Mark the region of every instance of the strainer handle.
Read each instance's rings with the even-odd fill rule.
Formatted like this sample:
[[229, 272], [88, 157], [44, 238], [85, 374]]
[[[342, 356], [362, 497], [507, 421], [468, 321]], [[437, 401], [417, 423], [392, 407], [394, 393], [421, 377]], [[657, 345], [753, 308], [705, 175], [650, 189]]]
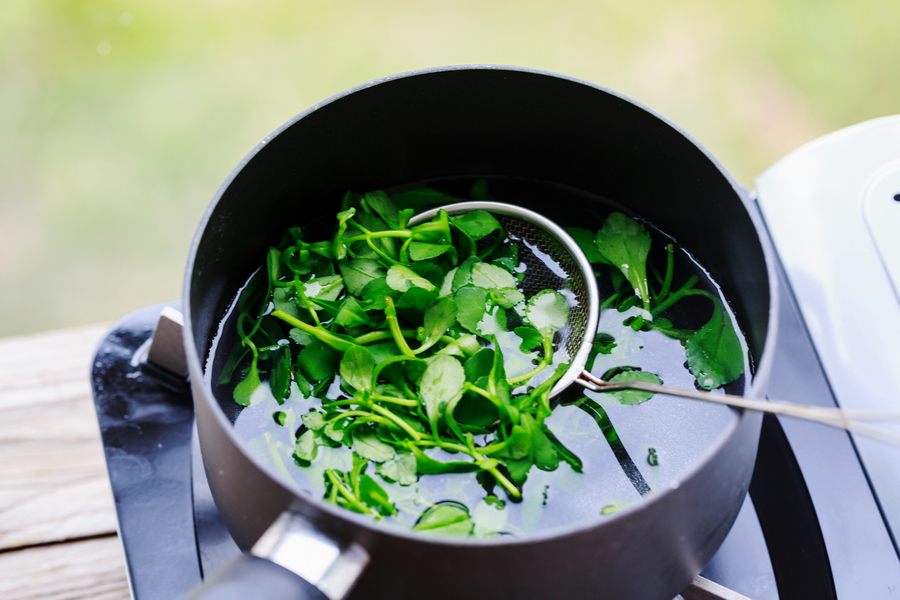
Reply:
[[590, 390], [596, 392], [609, 392], [628, 389], [695, 399], [762, 412], [789, 416], [830, 425], [900, 446], [900, 435], [877, 428], [857, 421], [900, 421], [900, 411], [843, 410], [838, 408], [831, 408], [812, 406], [774, 400], [761, 400], [726, 394], [690, 390], [643, 382], [605, 382], [585, 370], [574, 382]]

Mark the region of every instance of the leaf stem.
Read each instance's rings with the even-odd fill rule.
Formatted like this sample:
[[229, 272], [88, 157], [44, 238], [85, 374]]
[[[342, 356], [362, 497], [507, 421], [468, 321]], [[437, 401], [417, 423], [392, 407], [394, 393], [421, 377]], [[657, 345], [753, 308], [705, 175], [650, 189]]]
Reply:
[[354, 236], [343, 238], [344, 242], [348, 242], [363, 241], [368, 239], [389, 238], [387, 237], [400, 238], [410, 238], [413, 236], [413, 232], [408, 230], [384, 230], [386, 231], [381, 231], [365, 233], [364, 235]]
[[357, 344], [348, 340], [335, 335], [320, 326], [312, 326], [280, 310], [275, 310], [270, 314], [312, 335], [340, 352], [344, 352], [353, 346]]
[[698, 281], [698, 277], [695, 275], [690, 277], [685, 284], [677, 291], [671, 294], [666, 300], [662, 302], [650, 311], [652, 316], [655, 317], [667, 309], [680, 299], [690, 294], [688, 293], [691, 289]]
[[396, 343], [399, 350], [404, 354], [412, 358], [416, 357], [415, 353], [409, 347], [404, 337], [397, 318], [393, 300], [390, 296], [385, 296], [386, 308], [385, 312], [387, 321], [389, 325], [392, 336]]
[[397, 425], [417, 441], [421, 439], [421, 435], [402, 419], [389, 410], [377, 404], [372, 404], [371, 409], [377, 412]]
[[674, 245], [670, 243], [666, 246], [667, 254], [667, 266], [665, 280], [658, 296], [658, 301], [663, 302], [668, 295], [671, 287], [674, 267]]
[[511, 378], [507, 379], [507, 382], [512, 385], [523, 381], [527, 381], [542, 371], [551, 363], [553, 355], [552, 341], [549, 336], [542, 335], [543, 357], [537, 366], [532, 370], [524, 374]]

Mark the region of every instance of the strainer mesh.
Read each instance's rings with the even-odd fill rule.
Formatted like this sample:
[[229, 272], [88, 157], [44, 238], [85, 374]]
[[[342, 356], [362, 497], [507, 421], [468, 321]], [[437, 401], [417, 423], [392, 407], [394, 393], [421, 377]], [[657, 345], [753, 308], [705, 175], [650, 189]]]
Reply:
[[572, 357], [576, 355], [585, 337], [590, 301], [584, 275], [573, 255], [557, 237], [537, 225], [517, 217], [503, 214], [493, 213], [508, 235], [518, 246], [520, 263], [524, 263], [526, 267], [524, 278], [520, 284], [521, 291], [528, 296], [545, 289], [552, 289], [563, 293], [569, 303], [570, 311], [568, 324], [559, 331], [554, 341]]

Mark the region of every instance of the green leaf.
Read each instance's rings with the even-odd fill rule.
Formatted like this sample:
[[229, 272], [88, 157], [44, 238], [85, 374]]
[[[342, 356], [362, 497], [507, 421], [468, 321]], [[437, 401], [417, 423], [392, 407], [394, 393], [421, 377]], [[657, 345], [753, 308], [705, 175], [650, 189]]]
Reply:
[[338, 224], [338, 228], [332, 243], [332, 252], [335, 258], [339, 260], [344, 258], [347, 254], [347, 250], [346, 245], [343, 240], [343, 236], [347, 230], [348, 226], [348, 221], [353, 217], [356, 212], [355, 208], [350, 208], [337, 214]]
[[348, 296], [341, 305], [334, 319], [334, 323], [346, 329], [349, 329], [363, 325], [372, 326], [371, 320], [365, 311], [356, 299], [352, 296]]
[[367, 283], [386, 276], [386, 270], [379, 262], [373, 259], [355, 259], [351, 260], [340, 260], [338, 264], [344, 284], [349, 292], [355, 296], [360, 296]]
[[393, 229], [399, 229], [406, 225], [400, 222], [399, 213], [399, 208], [395, 202], [384, 192], [380, 190], [368, 192], [362, 198], [369, 206], [375, 212]]
[[545, 435], [556, 450], [559, 457], [570, 465], [573, 470], [578, 473], [583, 473], [583, 464], [580, 458], [563, 445], [547, 426], [546, 424], [542, 424], [541, 427]]
[[323, 341], [316, 339], [314, 342], [308, 345], [299, 353], [297, 361], [303, 375], [312, 381], [320, 381], [324, 379], [334, 371], [338, 364], [339, 357], [338, 353]]
[[478, 427], [487, 428], [498, 420], [499, 414], [497, 407], [487, 399], [480, 395], [473, 392], [467, 392], [459, 401], [453, 411], [454, 419], [460, 424]]
[[410, 323], [417, 324], [422, 322], [424, 313], [432, 302], [436, 300], [436, 295], [434, 291], [430, 291], [419, 287], [412, 287], [401, 295], [395, 304], [398, 314]]
[[509, 309], [523, 301], [525, 297], [523, 293], [514, 288], [502, 288], [490, 291], [491, 301], [505, 309]]
[[382, 310], [386, 307], [385, 297], [390, 297], [396, 301], [401, 295], [401, 293], [393, 289], [387, 283], [386, 277], [382, 277], [369, 281], [363, 288], [361, 292], [361, 298], [368, 303], [367, 309]]
[[592, 371], [596, 357], [600, 354], [609, 355], [617, 345], [614, 337], [606, 333], [598, 333], [593, 341], [589, 355], [585, 367], [586, 371]]
[[533, 465], [533, 461], [529, 458], [525, 458], [523, 459], [506, 459], [505, 463], [513, 483], [519, 486], [523, 486], [527, 479], [527, 475]]
[[465, 334], [457, 338], [453, 341], [448, 343], [437, 353], [446, 354], [450, 354], [464, 360], [478, 352], [482, 347], [475, 336], [470, 334]]
[[[299, 307], [296, 302], [297, 295], [296, 288], [291, 286], [287, 287], [276, 287], [273, 292], [273, 303], [276, 310], [281, 310], [295, 318], [302, 319]], [[306, 320], [309, 320], [307, 316]]]
[[362, 474], [359, 479], [359, 499], [365, 504], [383, 516], [389, 516], [397, 513], [396, 509], [390, 501], [388, 494], [367, 474]]
[[506, 270], [512, 274], [514, 274], [519, 264], [518, 253], [518, 245], [515, 243], [505, 243], [497, 247], [490, 256], [490, 262]]
[[472, 284], [478, 287], [489, 289], [515, 288], [516, 284], [515, 278], [507, 271], [504, 269], [488, 263], [478, 263], [472, 266], [471, 278]]
[[595, 233], [583, 228], [575, 227], [566, 227], [565, 229], [573, 238], [584, 253], [590, 263], [594, 263], [610, 264], [598, 250], [595, 241]]
[[495, 400], [504, 405], [509, 405], [510, 399], [509, 385], [507, 381], [504, 364], [504, 359], [496, 338], [492, 336], [491, 339], [494, 344], [495, 349], [493, 359], [493, 363], [488, 382], [488, 390]]
[[375, 364], [375, 360], [370, 350], [362, 346], [354, 346], [346, 351], [340, 362], [340, 375], [342, 380], [350, 385], [355, 389], [362, 392], [371, 391]]
[[438, 257], [450, 250], [453, 246], [449, 244], [436, 244], [424, 242], [412, 241], [409, 246], [409, 256], [412, 261], [422, 261]]
[[507, 514], [504, 507], [499, 501], [493, 502], [482, 500], [474, 509], [471, 517], [474, 523], [474, 535], [481, 537], [501, 533], [507, 524]]
[[395, 482], [403, 486], [407, 486], [415, 484], [418, 481], [416, 457], [411, 454], [399, 454], [393, 459], [385, 462], [378, 465], [376, 472], [388, 481]]
[[339, 275], [331, 275], [312, 279], [303, 283], [304, 289], [304, 293], [308, 299], [315, 301], [323, 300], [326, 301], [334, 301], [339, 297], [344, 285], [344, 279]]
[[321, 412], [313, 410], [305, 414], [301, 418], [302, 422], [306, 425], [309, 430], [318, 431], [322, 430], [325, 426], [325, 420]]
[[[342, 443], [344, 440], [345, 435], [344, 431], [341, 427], [329, 422], [325, 426], [323, 430], [324, 434], [330, 439], [335, 442]], [[345, 420], [340, 423], [346, 423], [346, 420]]]
[[424, 313], [424, 324], [425, 340], [414, 352], [418, 354], [433, 346], [446, 332], [455, 322], [457, 318], [458, 310], [456, 302], [450, 298], [440, 298], [431, 305]]
[[316, 458], [318, 447], [315, 441], [315, 432], [311, 429], [307, 429], [301, 436], [297, 438], [294, 451], [294, 457], [300, 461], [311, 462]]
[[459, 401], [462, 395], [465, 382], [465, 373], [463, 367], [458, 360], [448, 355], [437, 355], [431, 362], [426, 369], [419, 384], [419, 395], [430, 422], [436, 427], [438, 422], [446, 407]]
[[416, 459], [416, 468], [418, 473], [425, 474], [460, 473], [471, 472], [479, 470], [478, 464], [471, 462], [456, 461], [448, 462], [440, 462], [428, 456], [415, 445], [411, 449]]
[[281, 351], [274, 351], [272, 375], [270, 375], [269, 384], [272, 393], [278, 404], [283, 404], [285, 398], [290, 395], [291, 372], [291, 355], [289, 347], [286, 344]]
[[456, 227], [463, 232], [472, 240], [477, 241], [496, 231], [503, 231], [502, 227], [495, 217], [489, 213], [483, 210], [476, 210], [457, 216], [451, 217], [450, 221]]
[[[493, 453], [493, 456], [514, 459], [523, 459], [531, 456], [533, 444], [532, 435], [530, 431], [521, 425], [515, 425], [512, 429], [508, 438], [503, 443], [508, 444], [497, 452]], [[531, 415], [523, 414], [522, 418], [528, 417]]]
[[261, 384], [257, 364], [257, 358], [253, 357], [249, 370], [242, 381], [235, 386], [233, 393], [233, 397], [236, 403], [243, 406], [249, 406], [251, 397], [253, 393]]
[[565, 297], [553, 290], [543, 290], [530, 299], [525, 310], [528, 321], [544, 336], [550, 337], [567, 323], [569, 315], [569, 308]]
[[418, 274], [410, 268], [402, 265], [392, 265], [387, 272], [387, 282], [388, 286], [397, 291], [404, 292], [408, 290], [412, 287], [418, 287], [430, 291], [436, 290], [436, 286], [426, 279]]
[[473, 383], [483, 376], [489, 376], [493, 366], [494, 356], [494, 350], [484, 347], [464, 362], [464, 369], [467, 382]]
[[[532, 424], [532, 443], [534, 460], [535, 466], [544, 471], [553, 471], [557, 469], [560, 459], [555, 446], [546, 434], [542, 427]], [[527, 418], [530, 419], [532, 415], [524, 414], [522, 416], [523, 420]]]
[[[632, 381], [659, 384], [661, 383], [660, 378], [655, 374], [643, 371], [633, 370], [620, 372], [608, 380], [610, 383]], [[630, 405], [635, 405], [640, 404], [650, 399], [655, 393], [637, 390], [619, 390], [615, 391], [607, 392], [618, 400], [621, 404]]]
[[410, 264], [410, 268], [420, 276], [425, 278], [436, 288], [444, 283], [445, 271], [433, 261], [427, 260], [420, 261]]
[[318, 338], [305, 331], [295, 327], [289, 330], [289, 335], [291, 339], [301, 346], [305, 346], [310, 344]]
[[491, 306], [485, 313], [482, 319], [478, 324], [475, 332], [484, 337], [507, 332], [507, 315], [505, 310], [499, 306]]
[[281, 252], [275, 248], [270, 247], [267, 257], [267, 267], [269, 279], [273, 282], [280, 281], [284, 275], [285, 266], [281, 260]]
[[459, 289], [455, 294], [454, 299], [458, 307], [457, 320], [460, 324], [470, 332], [477, 333], [478, 324], [484, 316], [486, 309], [486, 300], [488, 293], [486, 290], [475, 287], [467, 286]]
[[514, 333], [522, 339], [522, 342], [519, 347], [520, 351], [527, 353], [530, 352], [541, 345], [543, 337], [540, 332], [532, 327], [525, 326], [515, 327]]
[[713, 299], [714, 307], [712, 316], [706, 324], [689, 338], [685, 346], [688, 365], [692, 374], [696, 377], [698, 384], [704, 389], [709, 390], [717, 388], [738, 378], [744, 372], [744, 354], [730, 317], [724, 309], [720, 301]]
[[472, 533], [474, 525], [470, 518], [467, 510], [456, 504], [440, 504], [427, 509], [412, 530], [433, 534], [448, 535], [459, 535], [466, 536]]
[[651, 244], [651, 238], [646, 229], [637, 221], [619, 212], [613, 212], [606, 220], [596, 236], [595, 241], [599, 253], [611, 264], [617, 267], [630, 283], [641, 300], [645, 310], [649, 310], [650, 301], [646, 270], [646, 263]]
[[366, 432], [364, 433], [355, 433], [353, 437], [353, 450], [362, 457], [379, 463], [387, 461], [394, 457], [394, 450], [392, 446], [383, 442], [373, 433]]
[[457, 272], [458, 268], [455, 267], [448, 272], [445, 276], [442, 283], [438, 297], [450, 296], [453, 292], [453, 284], [454, 278]]
[[463, 286], [472, 284], [472, 273], [474, 266], [481, 263], [480, 259], [474, 256], [472, 256], [463, 261], [457, 268], [452, 280], [451, 289], [452, 293], [456, 293]]

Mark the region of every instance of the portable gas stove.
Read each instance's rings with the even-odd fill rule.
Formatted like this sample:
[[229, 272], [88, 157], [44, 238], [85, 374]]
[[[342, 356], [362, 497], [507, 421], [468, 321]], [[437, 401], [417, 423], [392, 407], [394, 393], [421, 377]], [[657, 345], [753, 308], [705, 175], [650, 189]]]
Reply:
[[[848, 128], [810, 143], [783, 159], [757, 179], [758, 203], [779, 256], [780, 322], [769, 393], [772, 398], [825, 407], [889, 409], [900, 400], [900, 153], [900, 117], [889, 117]], [[754, 600], [900, 598], [900, 557], [896, 541], [900, 531], [900, 449], [823, 425], [766, 416], [750, 493], [728, 537], [701, 576]], [[178, 369], [178, 303], [140, 309], [116, 323], [97, 349], [92, 371], [93, 390], [134, 600], [170, 600], [182, 597], [205, 576], [241, 553], [220, 520], [207, 484], [195, 428], [190, 392]], [[692, 598], [739, 598], [724, 590], [715, 595], [694, 589]], [[175, 356], [165, 356], [166, 339]], [[149, 347], [159, 322], [154, 347]]]

